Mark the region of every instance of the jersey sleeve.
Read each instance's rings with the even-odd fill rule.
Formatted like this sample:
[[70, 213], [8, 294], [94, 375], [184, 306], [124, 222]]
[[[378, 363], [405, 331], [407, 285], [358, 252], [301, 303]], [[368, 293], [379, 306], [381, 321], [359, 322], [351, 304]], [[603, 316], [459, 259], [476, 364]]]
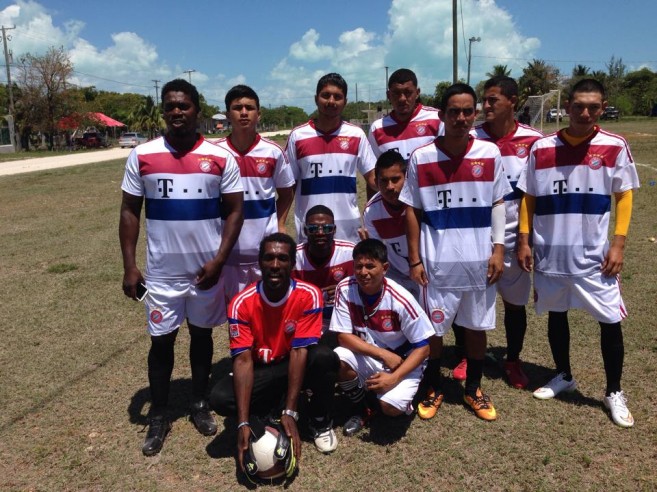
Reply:
[[493, 193], [493, 203], [505, 198], [503, 197], [513, 191], [503, 167], [500, 151], [496, 149], [494, 178]]
[[381, 154], [382, 153], [380, 149], [376, 140], [375, 135], [376, 125], [372, 122], [367, 138], [370, 145], [373, 153], [377, 159]]
[[349, 278], [346, 278], [339, 283], [336, 288], [333, 313], [329, 327], [330, 331], [341, 333], [353, 333], [353, 326], [351, 322], [351, 318], [348, 306]]
[[417, 172], [417, 162], [416, 153], [413, 152], [409, 160], [405, 181], [399, 197], [400, 201], [417, 209], [421, 209], [422, 205], [420, 199]]
[[372, 150], [372, 148], [369, 142], [363, 132], [363, 138], [360, 139], [359, 148], [359, 152], [358, 167], [360, 174], [364, 176], [366, 174], [374, 169], [376, 162], [376, 158]]
[[254, 339], [251, 329], [250, 317], [248, 307], [242, 296], [236, 296], [229, 305], [228, 312], [229, 336], [230, 357], [234, 357], [245, 351], [249, 350], [253, 347]]
[[612, 183], [612, 192], [616, 193], [626, 191], [631, 189], [640, 188], [639, 180], [635, 165], [632, 158], [629, 148], [625, 142], [617, 156]]
[[300, 174], [297, 162], [296, 153], [296, 142], [295, 133], [296, 132], [292, 131], [289, 136], [286, 145], [285, 149], [285, 153], [287, 160], [289, 164], [295, 181], [300, 181]]
[[303, 303], [302, 312], [297, 324], [294, 336], [291, 343], [291, 348], [303, 348], [312, 345], [317, 344], [321, 336], [322, 328], [323, 297], [320, 290], [313, 285], [306, 283], [297, 283], [297, 288], [305, 290], [304, 298], [299, 300]]
[[124, 191], [135, 196], [145, 196], [144, 185], [139, 170], [139, 166], [138, 155], [136, 149], [133, 149], [129, 155], [126, 162], [124, 176], [121, 188]]
[[243, 192], [243, 187], [238, 163], [232, 154], [226, 151], [226, 162], [221, 181], [221, 193], [224, 194]]
[[432, 336], [436, 334], [435, 330], [427, 316], [415, 299], [412, 298], [409, 294], [404, 301], [409, 305], [406, 309], [401, 309], [401, 323], [402, 331], [407, 339], [414, 348], [420, 347], [428, 344], [428, 339]]

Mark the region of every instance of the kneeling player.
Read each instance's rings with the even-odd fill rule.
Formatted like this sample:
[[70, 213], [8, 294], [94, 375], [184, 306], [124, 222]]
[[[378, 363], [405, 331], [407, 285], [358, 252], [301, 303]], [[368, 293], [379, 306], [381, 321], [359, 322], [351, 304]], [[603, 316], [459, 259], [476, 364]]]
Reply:
[[364, 424], [365, 406], [364, 402], [365, 390], [373, 391], [377, 395], [382, 413], [388, 416], [397, 416], [411, 413], [413, 399], [417, 391], [429, 352], [428, 339], [436, 333], [425, 313], [409, 292], [393, 280], [384, 278], [389, 267], [386, 246], [378, 239], [367, 239], [357, 244], [353, 252], [355, 275], [340, 282], [336, 288], [335, 305], [330, 330], [338, 333], [339, 346], [335, 350], [341, 360], [337, 382], [353, 403], [361, 407], [363, 414], [352, 417], [344, 426], [344, 435], [352, 435], [358, 432]]

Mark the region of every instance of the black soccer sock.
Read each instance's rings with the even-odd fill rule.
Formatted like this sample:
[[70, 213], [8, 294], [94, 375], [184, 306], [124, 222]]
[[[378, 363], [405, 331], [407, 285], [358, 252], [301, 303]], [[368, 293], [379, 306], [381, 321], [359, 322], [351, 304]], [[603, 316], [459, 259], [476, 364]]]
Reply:
[[442, 377], [440, 367], [441, 369], [441, 358], [437, 357], [428, 360], [427, 366], [424, 372], [424, 378], [425, 382], [431, 386], [437, 394], [442, 393]]
[[507, 346], [507, 361], [512, 362], [518, 361], [522, 350], [527, 326], [527, 319], [525, 306], [519, 306], [511, 309], [506, 308], [504, 315], [504, 322], [506, 334]]
[[564, 373], [566, 381], [571, 381], [572, 377], [569, 352], [570, 337], [567, 311], [563, 312], [558, 312], [550, 311], [548, 319], [548, 338], [556, 368], [557, 373]]
[[610, 324], [600, 322], [601, 332], [601, 349], [607, 383], [606, 390], [606, 396], [621, 390], [621, 381], [624, 358], [624, 347], [623, 336], [620, 322]]
[[475, 398], [477, 390], [480, 386], [483, 373], [484, 360], [468, 358], [467, 361], [466, 380], [465, 385], [465, 394]]
[[190, 340], [189, 356], [192, 376], [192, 397], [194, 402], [207, 398], [207, 391], [211, 369], [213, 349], [212, 329], [208, 328], [202, 328], [189, 324]]
[[148, 374], [151, 397], [151, 415], [161, 414], [167, 406], [170, 384], [170, 380], [174, 365], [174, 347], [178, 329], [168, 334], [160, 336], [151, 336], [151, 345], [148, 356]]
[[465, 344], [465, 335], [464, 328], [456, 323], [452, 323], [452, 328], [454, 333], [455, 339], [455, 344], [454, 348], [455, 350], [455, 354], [459, 362], [466, 357], [464, 348]]
[[360, 387], [358, 377], [351, 380], [338, 382], [338, 385], [340, 388], [354, 405], [359, 407], [364, 405], [365, 395], [364, 388]]

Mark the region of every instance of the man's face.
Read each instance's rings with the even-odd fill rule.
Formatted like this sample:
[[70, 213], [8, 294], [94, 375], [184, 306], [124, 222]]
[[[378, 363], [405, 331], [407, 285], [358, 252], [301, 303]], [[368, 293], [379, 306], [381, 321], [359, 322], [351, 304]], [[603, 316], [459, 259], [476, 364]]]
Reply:
[[566, 109], [570, 118], [569, 126], [579, 132], [589, 132], [597, 122], [607, 105], [607, 102], [603, 100], [602, 94], [598, 92], [577, 92], [572, 95], [572, 100], [568, 101], [566, 105]]
[[359, 255], [354, 260], [354, 267], [356, 279], [359, 286], [363, 293], [370, 295], [378, 293], [382, 287], [384, 277], [389, 267], [389, 263], [383, 263], [378, 260], [363, 255]]
[[163, 110], [163, 116], [169, 133], [174, 136], [185, 136], [196, 133], [199, 109], [193, 103], [189, 95], [182, 92], [170, 91], [165, 94], [162, 102]]
[[320, 256], [324, 256], [330, 253], [333, 248], [335, 231], [336, 227], [334, 223], [334, 219], [329, 215], [323, 214], [312, 214], [308, 219], [304, 227], [304, 231], [308, 238], [308, 246], [311, 252]]
[[334, 85], [330, 84], [323, 87], [315, 97], [315, 101], [320, 114], [331, 118], [340, 116], [346, 104], [346, 98], [341, 88]]
[[402, 203], [399, 200], [400, 193], [405, 181], [405, 176], [400, 164], [395, 164], [387, 169], [381, 169], [377, 171], [376, 182], [379, 190], [384, 200], [388, 203], [394, 206], [398, 206]]
[[290, 280], [293, 263], [293, 259], [292, 254], [297, 253], [290, 250], [290, 245], [286, 243], [276, 242], [269, 242], [265, 244], [264, 253], [258, 262], [262, 273], [262, 279], [266, 289], [273, 291], [286, 291], [290, 284]]
[[471, 94], [464, 93], [451, 96], [448, 101], [445, 111], [441, 111], [440, 117], [445, 124], [445, 135], [449, 137], [458, 138], [467, 138], [470, 130], [473, 124], [477, 113], [474, 99]]
[[387, 91], [387, 96], [399, 120], [405, 121], [411, 117], [416, 106], [420, 91], [411, 80], [402, 84], [398, 83], [393, 84]]
[[227, 116], [233, 128], [237, 128], [256, 131], [255, 130], [260, 118], [260, 113], [255, 100], [251, 98], [244, 97], [242, 98], [234, 99], [230, 104]]
[[514, 120], [515, 106], [518, 97], [513, 96], [509, 98], [502, 94], [501, 88], [497, 87], [491, 87], [485, 91], [483, 98], [483, 106], [482, 108], [487, 122], [491, 123], [497, 121]]

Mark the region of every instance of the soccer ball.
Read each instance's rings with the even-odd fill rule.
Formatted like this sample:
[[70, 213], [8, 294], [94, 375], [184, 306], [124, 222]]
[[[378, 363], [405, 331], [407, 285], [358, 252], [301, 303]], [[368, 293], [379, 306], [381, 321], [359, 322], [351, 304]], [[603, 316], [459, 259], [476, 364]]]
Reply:
[[249, 451], [253, 460], [257, 464], [258, 470], [256, 474], [259, 478], [266, 479], [272, 479], [282, 477], [285, 473], [285, 465], [284, 460], [277, 460], [274, 454], [276, 448], [279, 432], [275, 427], [266, 426], [264, 434], [257, 440], [252, 441], [249, 445]]

